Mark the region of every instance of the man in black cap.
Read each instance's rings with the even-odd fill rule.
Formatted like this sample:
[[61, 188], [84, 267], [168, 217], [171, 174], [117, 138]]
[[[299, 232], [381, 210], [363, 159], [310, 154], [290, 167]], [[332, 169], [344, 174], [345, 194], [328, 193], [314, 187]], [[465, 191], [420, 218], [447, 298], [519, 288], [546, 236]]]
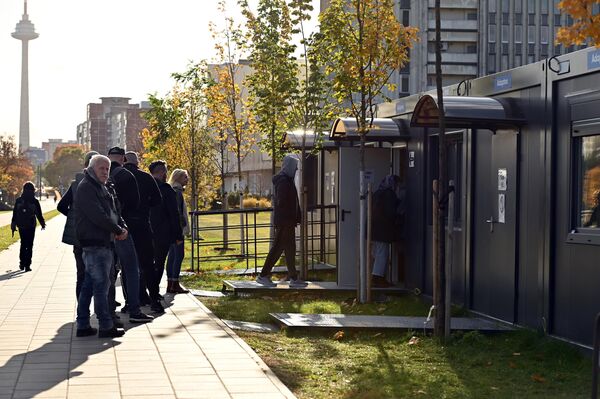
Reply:
[[135, 245], [142, 274], [142, 282], [140, 285], [141, 290], [148, 288], [150, 296], [152, 312], [163, 313], [164, 309], [160, 301], [159, 287], [160, 283], [160, 274], [158, 274], [154, 260], [154, 249], [152, 229], [150, 222], [150, 208], [160, 205], [162, 201], [162, 195], [156, 182], [150, 174], [139, 169], [139, 160], [136, 152], [127, 152], [125, 155], [125, 163], [124, 167], [133, 174], [137, 181], [140, 195], [140, 203], [137, 209], [128, 212], [125, 219], [130, 229]]

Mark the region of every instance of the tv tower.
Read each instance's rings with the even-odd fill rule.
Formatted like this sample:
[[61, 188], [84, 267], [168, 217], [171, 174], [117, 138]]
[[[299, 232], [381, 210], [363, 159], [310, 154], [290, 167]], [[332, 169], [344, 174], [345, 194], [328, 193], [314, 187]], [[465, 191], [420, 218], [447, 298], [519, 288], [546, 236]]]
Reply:
[[12, 33], [12, 37], [22, 41], [22, 61], [21, 84], [20, 113], [19, 146], [19, 151], [26, 151], [29, 147], [30, 140], [29, 123], [29, 102], [28, 67], [28, 42], [35, 39], [39, 36], [35, 31], [34, 25], [29, 19], [27, 11], [27, 0], [24, 0], [24, 13], [21, 20], [16, 26], [15, 32]]

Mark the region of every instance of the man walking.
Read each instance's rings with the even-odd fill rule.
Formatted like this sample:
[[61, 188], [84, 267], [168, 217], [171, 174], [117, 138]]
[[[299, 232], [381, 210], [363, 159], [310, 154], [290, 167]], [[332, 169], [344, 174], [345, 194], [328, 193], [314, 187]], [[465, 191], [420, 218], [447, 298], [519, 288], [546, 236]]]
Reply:
[[36, 217], [44, 230], [45, 228], [45, 221], [42, 214], [39, 202], [35, 197], [35, 187], [32, 182], [26, 182], [23, 186], [22, 195], [16, 201], [13, 210], [11, 225], [12, 234], [14, 237], [14, 233], [18, 227], [21, 242], [20, 247], [20, 270], [31, 271], [31, 266], [36, 226]]
[[301, 217], [297, 192], [294, 182], [294, 178], [297, 168], [297, 164], [298, 160], [292, 156], [288, 155], [283, 158], [281, 171], [273, 177], [274, 190], [273, 207], [273, 220], [275, 231], [275, 236], [273, 245], [268, 254], [260, 274], [256, 280], [259, 284], [272, 287], [277, 285], [270, 278], [272, 269], [282, 253], [285, 253], [286, 263], [290, 280], [290, 287], [295, 288], [299, 288], [307, 286], [306, 282], [298, 279], [297, 272], [295, 265], [295, 226], [300, 223]]
[[[177, 205], [176, 192], [167, 181], [168, 168], [165, 162], [160, 160], [151, 163], [149, 169], [159, 188], [163, 199], [161, 205], [151, 208], [151, 223], [154, 235], [154, 245], [155, 265], [159, 276], [158, 281], [162, 276], [165, 263], [171, 245], [175, 243], [180, 244], [184, 239]], [[174, 283], [173, 277], [168, 269], [167, 273], [168, 281], [167, 292], [172, 293], [177, 290], [173, 287]]]
[[75, 196], [74, 207], [76, 214], [76, 233], [83, 252], [82, 256], [85, 266], [85, 275], [84, 282], [81, 288], [77, 310], [77, 337], [96, 335], [96, 329], [90, 326], [90, 312], [89, 307], [93, 295], [95, 312], [99, 321], [98, 337], [119, 337], [124, 335], [124, 330], [115, 328], [110, 312], [107, 296], [110, 283], [109, 275], [113, 264], [114, 255], [111, 245], [114, 240], [123, 240], [129, 235], [124, 221], [118, 214], [114, 198], [105, 187], [109, 177], [110, 161], [106, 156], [96, 155], [91, 158], [89, 167], [84, 172], [84, 178], [79, 184]]
[[138, 184], [140, 199], [139, 206], [124, 213], [124, 217], [131, 231], [139, 262], [146, 286], [141, 286], [142, 289], [148, 288], [151, 302], [151, 311], [158, 313], [163, 313], [164, 309], [160, 301], [162, 299], [159, 292], [160, 276], [154, 262], [154, 250], [152, 228], [150, 224], [150, 209], [155, 206], [160, 205], [162, 201], [161, 193], [156, 182], [152, 176], [146, 172], [140, 170], [138, 166], [139, 162], [136, 152], [128, 152], [125, 156], [125, 169], [133, 174]]

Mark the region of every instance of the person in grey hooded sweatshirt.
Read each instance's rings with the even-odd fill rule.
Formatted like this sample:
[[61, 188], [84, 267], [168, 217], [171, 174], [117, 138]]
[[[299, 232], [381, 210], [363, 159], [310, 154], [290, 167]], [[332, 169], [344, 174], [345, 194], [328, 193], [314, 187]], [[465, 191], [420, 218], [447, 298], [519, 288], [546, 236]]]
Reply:
[[256, 279], [257, 283], [267, 286], [274, 286], [277, 284], [272, 281], [270, 276], [273, 267], [282, 254], [285, 253], [286, 263], [290, 280], [290, 287], [305, 287], [307, 283], [299, 279], [295, 265], [295, 227], [300, 223], [301, 215], [297, 192], [294, 182], [294, 177], [297, 170], [298, 161], [296, 157], [288, 155], [283, 158], [281, 171], [273, 177], [274, 190], [273, 207], [273, 223], [275, 230], [275, 235], [273, 244], [266, 259], [260, 274]]

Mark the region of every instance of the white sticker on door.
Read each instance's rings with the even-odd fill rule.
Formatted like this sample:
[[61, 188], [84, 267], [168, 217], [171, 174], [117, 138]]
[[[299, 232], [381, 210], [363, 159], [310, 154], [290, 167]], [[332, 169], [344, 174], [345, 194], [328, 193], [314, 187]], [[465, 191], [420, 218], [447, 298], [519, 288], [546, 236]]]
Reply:
[[505, 203], [505, 194], [501, 192], [498, 196], [498, 223], [505, 223], [505, 216], [506, 212]]
[[503, 168], [502, 169], [498, 169], [498, 190], [501, 191], [506, 191], [507, 189], [507, 169]]

